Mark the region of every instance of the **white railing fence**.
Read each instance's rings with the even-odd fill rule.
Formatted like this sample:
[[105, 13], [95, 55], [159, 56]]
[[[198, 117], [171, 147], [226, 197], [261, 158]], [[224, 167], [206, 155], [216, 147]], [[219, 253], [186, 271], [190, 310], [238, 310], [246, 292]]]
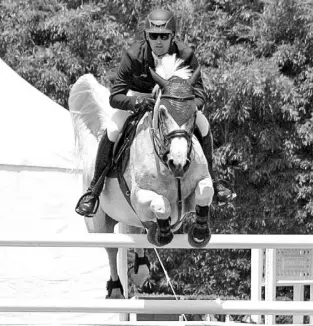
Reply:
[[[213, 301], [205, 300], [146, 300], [142, 299], [134, 300], [99, 300], [84, 302], [78, 300], [71, 302], [64, 302], [59, 300], [55, 302], [45, 302], [41, 299], [25, 302], [17, 300], [0, 300], [0, 312], [55, 312], [60, 313], [64, 312], [87, 313], [113, 313], [168, 314], [214, 314], [237, 315], [313, 315], [313, 303], [308, 301], [276, 301], [272, 299], [265, 301], [261, 301], [255, 297], [248, 301], [227, 300], [223, 301], [217, 300]], [[49, 236], [45, 235], [6, 234], [0, 236], [0, 247], [82, 247], [86, 248], [101, 247], [140, 248], [152, 248], [153, 246], [147, 242], [145, 235], [107, 234], [87, 234], [83, 238], [73, 235], [66, 234]], [[294, 249], [313, 249], [313, 237], [308, 235], [212, 235], [211, 241], [205, 249], [275, 249], [279, 248]], [[174, 240], [166, 248], [174, 248], [191, 249], [187, 239], [187, 235], [175, 235]]]

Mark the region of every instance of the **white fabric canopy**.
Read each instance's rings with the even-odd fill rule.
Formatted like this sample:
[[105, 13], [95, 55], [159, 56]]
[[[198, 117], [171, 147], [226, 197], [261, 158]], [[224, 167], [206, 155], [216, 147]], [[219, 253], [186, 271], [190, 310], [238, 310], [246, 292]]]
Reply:
[[[73, 233], [83, 236], [87, 233], [84, 218], [75, 213], [74, 208], [83, 191], [81, 176], [70, 172], [76, 165], [74, 158], [74, 134], [69, 112], [33, 87], [17, 74], [0, 59], [0, 195], [1, 203], [0, 208], [1, 233], [27, 232], [44, 234]], [[81, 298], [86, 300], [105, 299], [106, 291], [106, 282], [109, 278], [109, 267], [105, 250], [101, 248], [8, 248], [0, 247], [0, 299], [11, 299], [18, 298], [27, 302], [28, 299], [66, 299], [70, 302], [72, 298]], [[73, 323], [102, 323], [106, 320], [118, 320], [118, 314], [95, 314], [91, 315], [73, 314], [0, 313], [0, 325], [20, 324]]]
[[0, 145], [1, 151], [0, 160], [0, 164], [7, 164], [60, 167], [65, 168], [73, 168], [73, 155], [74, 143], [73, 130], [69, 112], [54, 102], [28, 83], [18, 75], [7, 65], [0, 58], [0, 90], [1, 94], [0, 103]]

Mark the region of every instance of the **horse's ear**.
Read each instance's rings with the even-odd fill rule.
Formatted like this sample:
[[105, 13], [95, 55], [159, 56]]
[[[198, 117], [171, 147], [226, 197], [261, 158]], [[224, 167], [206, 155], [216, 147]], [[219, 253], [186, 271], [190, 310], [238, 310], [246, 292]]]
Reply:
[[164, 88], [167, 82], [167, 81], [168, 80], [164, 79], [149, 67], [150, 72], [153, 79], [161, 88], [162, 89]]
[[192, 76], [188, 79], [188, 83], [192, 86], [194, 86], [197, 82], [201, 75], [201, 67], [199, 64], [198, 66], [194, 72], [193, 72]]

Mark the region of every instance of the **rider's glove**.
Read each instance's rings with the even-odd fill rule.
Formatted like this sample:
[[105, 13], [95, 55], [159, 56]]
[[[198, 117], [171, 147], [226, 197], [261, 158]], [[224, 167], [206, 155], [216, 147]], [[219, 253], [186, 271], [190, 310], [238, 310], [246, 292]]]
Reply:
[[149, 111], [153, 111], [155, 104], [156, 101], [155, 100], [151, 95], [139, 95], [136, 100], [135, 105], [135, 112], [138, 112], [142, 110]]

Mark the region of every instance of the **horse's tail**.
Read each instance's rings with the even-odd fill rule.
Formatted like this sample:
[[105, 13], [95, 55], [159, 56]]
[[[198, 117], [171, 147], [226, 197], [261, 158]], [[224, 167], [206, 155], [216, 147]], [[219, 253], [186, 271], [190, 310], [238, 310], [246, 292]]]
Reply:
[[75, 136], [75, 144], [79, 167], [80, 166], [84, 172], [91, 172], [96, 155], [99, 139], [102, 133], [106, 128], [111, 118], [113, 111], [112, 107], [109, 104], [109, 90], [103, 86], [90, 74], [86, 74], [79, 78], [73, 85], [71, 89], [68, 102], [73, 124]]

